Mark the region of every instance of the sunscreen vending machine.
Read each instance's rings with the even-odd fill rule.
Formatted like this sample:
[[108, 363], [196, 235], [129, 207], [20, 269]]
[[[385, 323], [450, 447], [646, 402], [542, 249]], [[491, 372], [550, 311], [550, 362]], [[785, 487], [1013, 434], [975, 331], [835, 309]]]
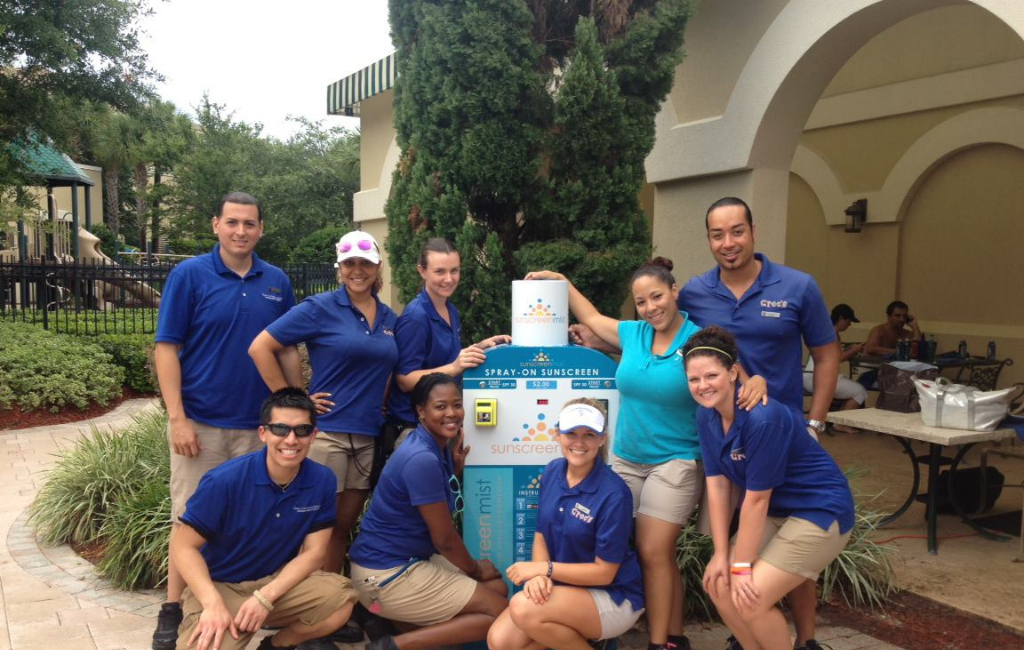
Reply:
[[554, 436], [561, 407], [572, 398], [588, 397], [604, 401], [608, 411], [607, 434], [609, 454], [619, 399], [614, 379], [616, 363], [600, 352], [568, 344], [568, 283], [557, 281], [515, 281], [512, 294], [512, 345], [489, 349], [484, 365], [463, 373], [463, 400], [466, 413], [464, 428], [465, 443], [471, 446], [463, 476], [464, 512], [463, 516], [464, 542], [472, 557], [491, 560], [501, 573], [513, 562], [530, 560], [536, 522], [541, 472], [550, 461], [562, 455]]

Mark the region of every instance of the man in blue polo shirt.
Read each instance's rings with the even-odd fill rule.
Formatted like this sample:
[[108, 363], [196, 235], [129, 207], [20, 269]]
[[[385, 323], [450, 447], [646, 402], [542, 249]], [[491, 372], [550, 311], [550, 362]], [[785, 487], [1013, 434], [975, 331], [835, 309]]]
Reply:
[[[249, 344], [262, 330], [293, 306], [294, 298], [288, 277], [279, 269], [260, 260], [253, 251], [263, 232], [262, 211], [257, 201], [247, 193], [233, 192], [222, 198], [211, 224], [219, 242], [212, 252], [180, 263], [169, 275], [162, 297], [156, 336], [155, 364], [161, 392], [169, 417], [168, 438], [171, 449], [171, 480], [172, 518], [177, 523], [186, 505], [204, 473], [228, 460], [261, 448], [257, 431], [260, 402], [270, 393], [247, 354]], [[173, 650], [181, 617], [180, 598], [185, 585], [172, 557], [168, 569], [168, 598], [160, 613], [152, 644], [153, 650]], [[301, 377], [293, 377], [288, 382], [301, 386]], [[282, 354], [298, 354], [293, 347]]]
[[188, 586], [183, 595], [184, 616], [177, 645], [180, 650], [243, 650], [254, 632], [265, 626], [284, 628], [260, 641], [259, 650], [293, 649], [304, 641], [322, 636], [346, 624], [357, 596], [348, 578], [319, 570], [325, 558], [335, 517], [335, 477], [330, 470], [306, 458], [316, 433], [316, 407], [302, 389], [285, 388], [273, 393], [260, 408], [258, 435], [265, 448], [227, 462], [209, 471], [202, 479], [171, 537], [170, 552]]
[[[828, 309], [816, 283], [810, 275], [769, 261], [763, 254], [755, 253], [755, 230], [749, 206], [739, 198], [727, 197], [712, 203], [706, 214], [706, 227], [710, 250], [718, 265], [702, 275], [691, 278], [679, 293], [678, 304], [701, 326], [716, 325], [727, 329], [735, 336], [742, 364], [749, 376], [760, 375], [767, 381], [769, 396], [799, 411], [803, 410], [802, 345], [806, 344], [814, 361], [813, 394], [807, 429], [816, 436], [825, 430], [825, 419], [836, 387], [840, 352]], [[797, 635], [796, 649], [816, 650], [815, 631], [816, 592], [814, 583], [806, 581], [788, 594]]]

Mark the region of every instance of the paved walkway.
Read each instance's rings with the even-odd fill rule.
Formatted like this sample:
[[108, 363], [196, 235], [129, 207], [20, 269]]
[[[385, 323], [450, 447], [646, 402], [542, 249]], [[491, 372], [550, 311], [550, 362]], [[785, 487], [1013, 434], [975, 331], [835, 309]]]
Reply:
[[[123, 592], [98, 577], [92, 566], [67, 547], [41, 548], [27, 525], [25, 511], [45, 479], [45, 472], [59, 453], [92, 426], [118, 428], [129, 423], [132, 415], [155, 407], [155, 400], [128, 400], [113, 411], [95, 420], [57, 426], [0, 432], [0, 613], [0, 650], [148, 650], [162, 593], [153, 591]], [[836, 650], [902, 650], [848, 628], [820, 627], [818, 639]], [[721, 625], [688, 629], [694, 650], [723, 650], [728, 631]], [[633, 632], [622, 639], [621, 648], [646, 649], [646, 637]], [[339, 650], [357, 650], [342, 645]]]

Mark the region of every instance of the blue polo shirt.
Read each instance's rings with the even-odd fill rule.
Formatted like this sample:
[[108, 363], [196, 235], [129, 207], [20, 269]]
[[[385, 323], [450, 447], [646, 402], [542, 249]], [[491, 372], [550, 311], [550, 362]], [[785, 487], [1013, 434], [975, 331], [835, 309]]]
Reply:
[[394, 333], [397, 315], [386, 305], [376, 298], [376, 319], [371, 329], [364, 315], [351, 303], [347, 290], [342, 287], [334, 291], [323, 293], [306, 299], [267, 328], [271, 336], [285, 347], [305, 342], [312, 371], [309, 393], [328, 392], [335, 405], [329, 413], [318, 416], [317, 426], [322, 431], [378, 436], [382, 422], [382, 410], [388, 382], [398, 356]]
[[607, 591], [616, 606], [628, 599], [635, 612], [644, 607], [641, 573], [636, 554], [630, 547], [630, 537], [633, 523], [631, 494], [625, 482], [599, 457], [590, 475], [574, 487], [570, 488], [566, 478], [567, 464], [566, 458], [559, 458], [549, 463], [544, 471], [540, 486], [537, 532], [541, 533], [553, 562], [576, 563], [593, 563], [597, 558], [620, 565], [611, 584], [596, 587]]
[[334, 526], [336, 517], [336, 478], [330, 469], [307, 459], [302, 462], [299, 473], [287, 489], [283, 490], [271, 480], [267, 470], [267, 450], [259, 451], [230, 460], [205, 474], [187, 505], [181, 521], [197, 531], [207, 541], [201, 550], [213, 581], [231, 583], [259, 579], [272, 574], [297, 555], [307, 535]]
[[645, 321], [621, 321], [618, 326], [622, 355], [615, 377], [620, 396], [620, 404], [614, 439], [614, 454], [633, 463], [658, 464], [674, 459], [700, 460], [700, 449], [694, 419], [696, 404], [690, 394], [680, 349], [692, 335], [701, 329], [682, 311], [685, 322], [664, 354], [656, 356], [650, 352], [655, 330]]
[[775, 517], [797, 517], [808, 520], [826, 531], [835, 520], [843, 534], [854, 525], [854, 502], [847, 480], [830, 455], [807, 433], [803, 413], [774, 400], [767, 405], [757, 405], [751, 412], [736, 408], [734, 421], [727, 435], [723, 431], [721, 418], [714, 409], [699, 408], [697, 418], [706, 477], [724, 475], [741, 490], [763, 491], [771, 489], [768, 515]]
[[454, 472], [454, 465], [450, 450], [446, 447], [442, 450], [430, 434], [420, 426], [413, 431], [388, 460], [372, 497], [369, 508], [362, 520], [360, 531], [350, 550], [350, 558], [360, 566], [370, 569], [386, 569], [402, 565], [411, 558], [426, 560], [438, 552], [432, 542], [428, 526], [418, 510], [418, 506], [443, 502], [448, 504], [449, 511], [455, 510], [455, 495], [449, 487], [449, 481]]
[[248, 354], [248, 348], [255, 337], [295, 304], [290, 281], [283, 271], [262, 261], [254, 253], [252, 267], [243, 279], [223, 264], [218, 244], [212, 252], [182, 262], [170, 272], [162, 294], [155, 341], [180, 345], [181, 389], [184, 410], [187, 417], [198, 422], [221, 428], [254, 429], [259, 426], [259, 408], [270, 392]]
[[837, 340], [828, 309], [816, 283], [810, 275], [769, 261], [764, 255], [757, 253], [754, 257], [762, 262], [762, 269], [754, 283], [738, 301], [721, 281], [719, 267], [690, 279], [681, 291], [678, 300], [679, 307], [688, 311], [692, 318], [703, 326], [716, 325], [728, 329], [736, 338], [743, 367], [751, 375], [759, 375], [767, 379], [769, 396], [799, 410], [803, 408], [802, 343], [813, 349]]
[[[427, 292], [424, 288], [416, 297], [407, 304], [395, 327], [395, 338], [398, 346], [399, 358], [396, 374], [405, 375], [415, 371], [440, 367], [456, 360], [462, 348], [459, 312], [451, 302], [447, 303], [448, 315], [451, 322], [450, 327], [436, 310]], [[417, 418], [412, 407], [409, 394], [395, 386], [390, 395], [389, 413], [392, 417], [407, 422], [415, 422]]]

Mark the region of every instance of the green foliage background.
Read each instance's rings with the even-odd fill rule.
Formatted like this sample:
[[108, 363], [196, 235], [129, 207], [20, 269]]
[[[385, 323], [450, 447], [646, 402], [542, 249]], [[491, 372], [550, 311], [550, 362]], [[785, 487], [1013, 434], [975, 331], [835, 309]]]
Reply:
[[604, 313], [617, 314], [631, 271], [650, 256], [650, 236], [637, 198], [644, 179], [643, 161], [654, 142], [654, 116], [671, 87], [691, 6], [687, 0], [622, 0], [599, 3], [546, 0], [489, 0], [441, 2], [434, 0], [390, 0], [390, 18], [401, 70], [395, 88], [395, 125], [402, 154], [386, 209], [389, 222], [388, 252], [402, 301], [410, 300], [420, 284], [413, 262], [425, 238], [441, 235], [455, 242], [462, 253], [462, 290], [455, 295], [467, 337], [474, 340], [509, 327], [510, 282], [532, 269], [547, 268], [564, 272]]

